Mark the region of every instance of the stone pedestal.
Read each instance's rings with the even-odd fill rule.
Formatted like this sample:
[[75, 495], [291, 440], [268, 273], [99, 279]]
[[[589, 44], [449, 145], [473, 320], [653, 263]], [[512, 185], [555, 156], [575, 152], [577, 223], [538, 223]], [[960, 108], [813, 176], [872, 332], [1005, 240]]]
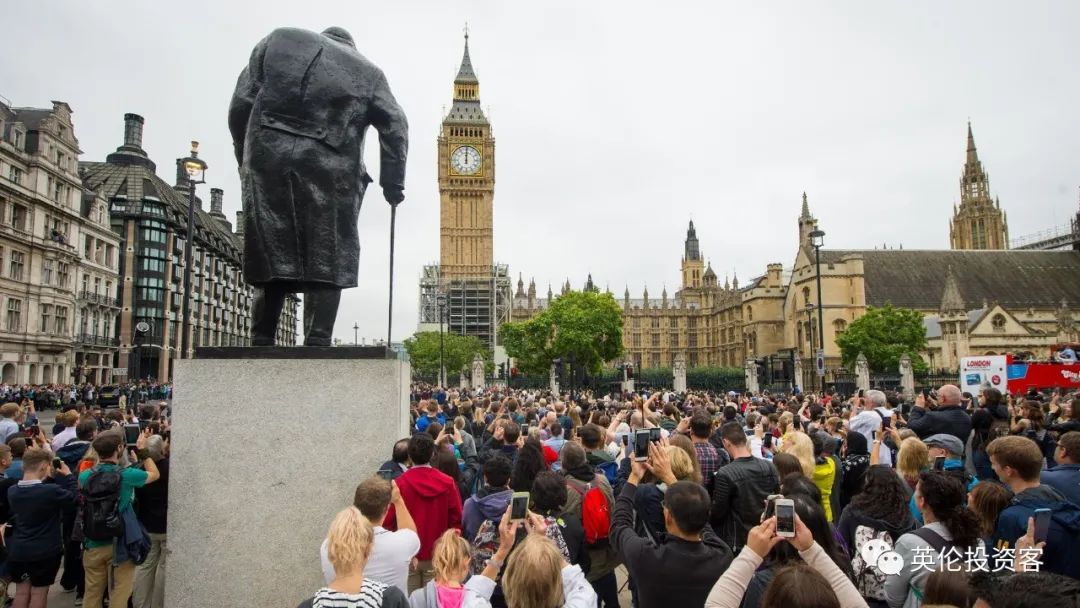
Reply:
[[482, 389], [485, 387], [485, 362], [482, 356], [478, 354], [473, 359], [471, 370], [471, 388], [475, 390]]
[[246, 605], [292, 608], [323, 585], [317, 551], [336, 512], [351, 504], [357, 483], [373, 474], [390, 457], [394, 440], [408, 436], [410, 366], [385, 347], [289, 348], [200, 348], [195, 359], [176, 360], [169, 504], [169, 568], [165, 604], [169, 606], [236, 606], [240, 592]]
[[905, 398], [914, 399], [914, 390], [915, 386], [914, 382], [913, 369], [911, 358], [905, 353], [900, 359], [899, 364], [899, 369], [901, 377], [901, 385]]
[[680, 353], [674, 358], [673, 373], [673, 388], [674, 392], [680, 394], [685, 393], [687, 388], [686, 371], [686, 360], [684, 355]]
[[855, 366], [856, 382], [856, 388], [866, 391], [870, 389], [870, 378], [868, 365], [868, 361], [863, 353], [860, 352], [857, 357]]
[[755, 359], [747, 359], [744, 366], [746, 389], [747, 393], [752, 394], [759, 392], [759, 383], [757, 371], [757, 365]]

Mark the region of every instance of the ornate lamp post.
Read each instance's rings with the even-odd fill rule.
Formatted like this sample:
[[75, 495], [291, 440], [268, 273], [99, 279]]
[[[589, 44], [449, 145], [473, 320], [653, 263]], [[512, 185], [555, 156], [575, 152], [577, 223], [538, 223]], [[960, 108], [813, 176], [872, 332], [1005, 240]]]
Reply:
[[[814, 230], [809, 235], [811, 239], [811, 243], [815, 250], [816, 270], [817, 296], [818, 326], [819, 338], [818, 342], [819, 348], [823, 356], [825, 343], [824, 336], [823, 314], [824, 304], [822, 300], [821, 266], [820, 251], [824, 243], [825, 232], [821, 230]], [[824, 386], [824, 373], [819, 368], [818, 373], [821, 391], [823, 392]]]
[[182, 332], [177, 345], [183, 348], [178, 352], [178, 356], [183, 358], [185, 352], [191, 349], [193, 338], [189, 333], [192, 302], [191, 284], [193, 271], [192, 265], [195, 231], [195, 202], [196, 198], [195, 185], [205, 183], [205, 173], [208, 167], [205, 161], [198, 158], [198, 141], [191, 141], [192, 149], [189, 157], [179, 160], [188, 177], [189, 191], [189, 197], [187, 213], [187, 239], [185, 251], [184, 297], [182, 311]]

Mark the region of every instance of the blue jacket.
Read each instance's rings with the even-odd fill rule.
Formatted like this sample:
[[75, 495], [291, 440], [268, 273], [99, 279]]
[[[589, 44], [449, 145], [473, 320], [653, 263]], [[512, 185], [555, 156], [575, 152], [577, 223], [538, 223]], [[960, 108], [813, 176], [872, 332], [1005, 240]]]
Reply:
[[1080, 559], [1076, 558], [1074, 548], [1080, 541], [1080, 507], [1067, 501], [1058, 491], [1046, 484], [1017, 494], [1006, 509], [999, 515], [992, 542], [995, 549], [1013, 549], [1018, 538], [1026, 534], [1028, 519], [1033, 516], [1036, 509], [1043, 508], [1051, 509], [1052, 513], [1050, 528], [1044, 552], [1041, 570], [1080, 579]]
[[472, 496], [466, 500], [463, 506], [462, 521], [462, 537], [471, 542], [482, 524], [486, 520], [498, 522], [507, 509], [513, 494], [512, 490], [507, 489], [491, 493], [481, 497]]
[[1043, 471], [1041, 475], [1041, 483], [1052, 487], [1062, 494], [1067, 500], [1075, 505], [1080, 506], [1080, 464], [1063, 464]]
[[[425, 432], [427, 428], [433, 420], [426, 414], [418, 419], [416, 423], [416, 430], [419, 432]], [[446, 422], [446, 418], [442, 413], [438, 413], [436, 419], [439, 423], [445, 427]]]
[[120, 512], [124, 526], [124, 532], [114, 540], [113, 549], [113, 564], [118, 566], [129, 560], [133, 561], [137, 565], [144, 562], [152, 546], [144, 528], [138, 519], [133, 509], [127, 509]]

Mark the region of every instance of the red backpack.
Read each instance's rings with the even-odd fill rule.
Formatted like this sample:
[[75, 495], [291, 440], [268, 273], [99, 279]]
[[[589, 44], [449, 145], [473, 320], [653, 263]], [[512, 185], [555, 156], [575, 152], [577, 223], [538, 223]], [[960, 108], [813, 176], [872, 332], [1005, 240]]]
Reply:
[[611, 527], [610, 510], [610, 504], [600, 485], [599, 478], [593, 482], [585, 484], [583, 488], [579, 487], [577, 483], [566, 484], [579, 494], [582, 498], [581, 507], [581, 517], [587, 546], [603, 545], [607, 544]]

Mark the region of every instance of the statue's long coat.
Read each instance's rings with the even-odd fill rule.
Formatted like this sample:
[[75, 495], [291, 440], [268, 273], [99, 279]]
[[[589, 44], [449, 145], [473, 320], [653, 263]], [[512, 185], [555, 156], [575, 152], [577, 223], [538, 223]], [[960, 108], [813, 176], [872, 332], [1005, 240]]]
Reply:
[[356, 287], [359, 255], [358, 217], [366, 185], [371, 182], [362, 159], [365, 132], [370, 125], [378, 131], [381, 150], [379, 181], [384, 191], [403, 191], [407, 145], [407, 121], [390, 90], [383, 72], [346, 42], [305, 30], [284, 28], [273, 31], [255, 47], [248, 66], [240, 74], [229, 112], [229, 124], [241, 173], [245, 233], [244, 270], [246, 281], [255, 285], [273, 283], [301, 291], [311, 288]]

